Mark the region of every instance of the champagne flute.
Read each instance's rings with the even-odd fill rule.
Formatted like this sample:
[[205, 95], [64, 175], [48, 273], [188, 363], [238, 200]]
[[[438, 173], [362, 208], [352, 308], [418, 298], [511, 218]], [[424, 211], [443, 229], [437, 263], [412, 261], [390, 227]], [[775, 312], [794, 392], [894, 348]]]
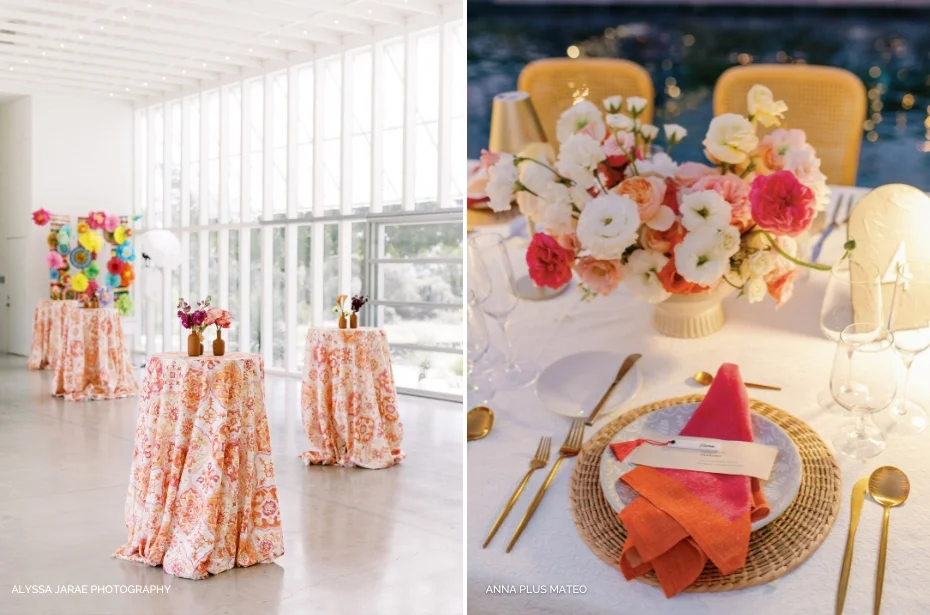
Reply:
[[885, 449], [885, 440], [880, 430], [866, 423], [869, 414], [881, 411], [890, 405], [896, 394], [894, 335], [878, 322], [853, 323], [844, 328], [837, 344], [831, 375], [831, 392], [837, 403], [855, 415], [855, 421], [844, 426], [832, 439], [836, 451], [856, 459], [866, 459], [876, 456]]
[[484, 378], [478, 378], [475, 373], [475, 366], [478, 360], [484, 357], [490, 346], [490, 336], [484, 319], [473, 291], [469, 290], [466, 308], [467, 316], [467, 369], [468, 397], [469, 407], [473, 407], [486, 404], [488, 400], [488, 386]]
[[488, 273], [481, 256], [477, 236], [471, 236], [467, 242], [467, 284], [470, 292], [474, 294], [476, 305], [479, 305], [489, 298], [490, 290], [490, 286]]
[[930, 288], [930, 265], [924, 262], [916, 262], [912, 264], [899, 266], [887, 326], [894, 336], [894, 345], [903, 363], [904, 369], [904, 378], [898, 398], [892, 403], [890, 412], [876, 416], [876, 422], [885, 434], [912, 435], [925, 431], [930, 420], [926, 409], [913, 399], [908, 399], [907, 393], [912, 365], [917, 355], [930, 348], [930, 311], [927, 304]]
[[470, 240], [484, 267], [476, 268], [477, 275], [487, 277], [484, 281], [476, 281], [479, 288], [487, 287], [489, 291], [487, 296], [481, 303], [482, 310], [497, 321], [501, 329], [504, 342], [504, 364], [502, 368], [494, 371], [491, 376], [491, 384], [498, 390], [506, 390], [522, 388], [534, 381], [540, 369], [530, 361], [516, 361], [509, 329], [510, 316], [519, 303], [512, 266], [503, 237], [497, 234], [487, 233], [474, 236]]

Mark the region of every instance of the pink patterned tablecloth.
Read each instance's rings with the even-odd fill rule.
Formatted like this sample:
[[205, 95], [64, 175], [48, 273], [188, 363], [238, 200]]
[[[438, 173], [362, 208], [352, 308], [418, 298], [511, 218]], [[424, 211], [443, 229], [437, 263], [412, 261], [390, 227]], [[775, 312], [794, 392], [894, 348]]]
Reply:
[[35, 310], [32, 342], [28, 368], [34, 370], [49, 368], [54, 370], [62, 348], [63, 319], [65, 311], [70, 308], [76, 309], [82, 304], [75, 300], [44, 300], [39, 302]]
[[375, 469], [389, 467], [405, 458], [405, 453], [401, 450], [403, 427], [399, 417], [388, 342], [384, 331], [370, 328], [348, 329], [321, 328], [308, 331], [301, 406], [303, 422], [311, 447], [300, 456], [308, 464], [355, 466]]
[[130, 353], [125, 341], [120, 315], [115, 308], [80, 308], [66, 310], [64, 314], [61, 353], [54, 370], [53, 388], [54, 394], [71, 401], [120, 398], [135, 395], [140, 390], [133, 374]]
[[219, 358], [211, 355], [190, 358], [184, 353], [157, 354], [150, 359], [141, 392], [130, 484], [125, 507], [125, 521], [130, 537], [114, 556], [163, 568], [172, 575], [199, 580], [233, 568], [269, 562], [285, 554], [268, 424], [264, 399], [264, 367], [260, 354], [232, 353]]

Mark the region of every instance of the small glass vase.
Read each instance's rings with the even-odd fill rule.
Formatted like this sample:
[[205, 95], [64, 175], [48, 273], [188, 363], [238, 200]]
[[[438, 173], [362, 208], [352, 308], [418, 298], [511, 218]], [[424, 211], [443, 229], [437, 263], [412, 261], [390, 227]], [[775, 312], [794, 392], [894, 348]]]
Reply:
[[222, 329], [217, 327], [217, 333], [216, 338], [213, 342], [213, 356], [223, 356], [225, 353], [225, 342], [222, 338], [221, 333]]
[[358, 317], [357, 313], [352, 313], [349, 320], [349, 325], [351, 329], [357, 329], [358, 327]]
[[344, 314], [340, 314], [338, 321], [338, 325], [339, 329], [346, 329], [347, 327], [347, 322], [346, 318]]

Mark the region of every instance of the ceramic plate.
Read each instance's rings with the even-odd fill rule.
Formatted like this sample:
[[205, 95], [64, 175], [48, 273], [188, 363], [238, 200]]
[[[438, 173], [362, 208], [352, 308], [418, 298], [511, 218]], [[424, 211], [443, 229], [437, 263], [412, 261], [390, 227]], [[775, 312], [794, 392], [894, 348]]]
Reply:
[[[536, 393], [538, 398], [547, 409], [553, 412], [575, 418], [588, 416], [614, 379], [620, 367], [627, 355], [604, 351], [593, 351], [580, 353], [561, 358], [543, 370], [536, 382]], [[621, 382], [616, 386], [599, 415], [599, 420], [619, 410], [623, 404], [633, 398], [642, 383], [642, 376], [637, 364], [634, 366]]]
[[[762, 482], [763, 492], [771, 509], [769, 515], [751, 524], [753, 532], [760, 529], [781, 515], [791, 504], [799, 491], [801, 480], [801, 460], [798, 450], [788, 435], [771, 421], [757, 414], [751, 414], [755, 442], [777, 447], [778, 452], [770, 479]], [[617, 433], [610, 443], [628, 441], [637, 438], [643, 429], [670, 435], [678, 435], [698, 407], [698, 403], [688, 403], [660, 409], [638, 418]], [[637, 496], [634, 490], [618, 480], [620, 476], [633, 469], [634, 465], [618, 461], [608, 447], [602, 455], [600, 473], [601, 488], [609, 504], [618, 513]]]

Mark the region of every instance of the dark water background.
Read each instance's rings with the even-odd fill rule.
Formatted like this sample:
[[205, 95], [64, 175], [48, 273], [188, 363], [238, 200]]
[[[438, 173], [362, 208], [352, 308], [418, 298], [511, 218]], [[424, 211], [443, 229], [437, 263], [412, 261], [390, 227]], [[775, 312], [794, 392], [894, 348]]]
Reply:
[[703, 160], [699, 146], [712, 115], [712, 90], [717, 77], [729, 67], [742, 63], [802, 62], [844, 67], [857, 75], [870, 91], [869, 116], [863, 127], [863, 140], [857, 184], [870, 187], [901, 181], [930, 191], [930, 10], [757, 8], [721, 7], [614, 7], [519, 5], [498, 5], [468, 2], [468, 156], [475, 159], [487, 141], [491, 100], [496, 93], [516, 89], [517, 75], [527, 62], [540, 58], [565, 56], [569, 47], [575, 45], [582, 56], [627, 58], [644, 66], [653, 77], [656, 93], [656, 125], [671, 121], [687, 127], [689, 136], [675, 154], [677, 160]]

